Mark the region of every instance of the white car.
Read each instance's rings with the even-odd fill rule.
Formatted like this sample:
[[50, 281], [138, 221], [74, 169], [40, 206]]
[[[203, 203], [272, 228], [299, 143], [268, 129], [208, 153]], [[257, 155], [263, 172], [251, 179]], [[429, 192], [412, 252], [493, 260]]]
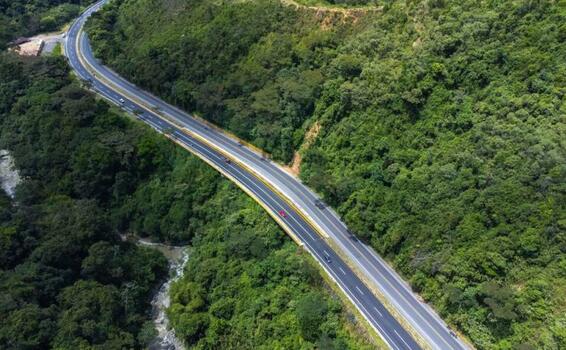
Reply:
[[121, 99], [120, 97], [119, 102], [123, 104], [125, 103], [125, 100], [122, 98]]

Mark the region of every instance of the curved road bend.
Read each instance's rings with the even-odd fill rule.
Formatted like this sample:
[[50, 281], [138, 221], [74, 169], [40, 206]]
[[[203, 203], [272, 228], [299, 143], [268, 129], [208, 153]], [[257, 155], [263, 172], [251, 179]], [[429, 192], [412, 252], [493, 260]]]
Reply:
[[[285, 172], [279, 165], [265, 159], [258, 153], [220, 132], [193, 118], [188, 114], [133, 85], [97, 61], [86, 36], [82, 30], [87, 18], [109, 0], [102, 0], [86, 10], [71, 26], [66, 39], [65, 52], [71, 66], [80, 78], [91, 83], [92, 89], [110, 101], [122, 107], [160, 132], [166, 132], [177, 142], [207, 162], [235, 182], [258, 201], [278, 223], [307, 249], [335, 281], [368, 322], [392, 349], [420, 349], [413, 338], [386, 309], [362, 280], [381, 293], [395, 310], [432, 349], [467, 349], [466, 345], [451, 332], [446, 325], [429, 306], [421, 302], [395, 271], [369, 247], [352, 236], [334, 211], [329, 208], [316, 205], [318, 197], [297, 179]], [[234, 162], [227, 163], [225, 158], [232, 158]], [[280, 215], [281, 209], [286, 213], [286, 218]], [[353, 269], [340, 257], [345, 257]]]

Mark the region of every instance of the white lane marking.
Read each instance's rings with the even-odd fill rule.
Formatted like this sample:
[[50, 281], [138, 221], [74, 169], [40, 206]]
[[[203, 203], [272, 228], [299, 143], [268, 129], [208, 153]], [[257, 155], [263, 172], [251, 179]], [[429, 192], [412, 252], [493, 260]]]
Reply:
[[[335, 280], [345, 291], [347, 296], [351, 299], [353, 303], [357, 305], [362, 309], [362, 313], [366, 318], [372, 324], [376, 327], [378, 332], [389, 346], [394, 350], [398, 350], [399, 348], [395, 342], [393, 342], [391, 336], [387, 333], [384, 330], [380, 324], [369, 312], [366, 307], [357, 297], [347, 285], [344, 281], [339, 278], [334, 272], [323, 265], [320, 265], [325, 269], [329, 275], [333, 276]], [[307, 242], [305, 242], [311, 253], [317, 257], [320, 262], [322, 258], [318, 252]], [[273, 209], [270, 204], [266, 205], [272, 209]]]
[[206, 147], [202, 146], [196, 142], [193, 142], [192, 149], [200, 148], [199, 153], [206, 155], [208, 155], [208, 158], [212, 160], [215, 160], [220, 163], [224, 159], [220, 157], [215, 153], [207, 149]]
[[[211, 156], [212, 154], [215, 158], [219, 158], [215, 155], [217, 154], [211, 153]], [[298, 222], [296, 223], [299, 224], [301, 226], [303, 226], [302, 223]], [[259, 189], [263, 191], [261, 192], [264, 192], [261, 188]], [[379, 324], [376, 325], [379, 327]], [[208, 151], [207, 153], [209, 153]], [[295, 219], [294, 221], [296, 221]], [[363, 308], [363, 305], [362, 306]]]
[[[352, 294], [352, 297], [354, 297], [362, 309], [363, 308], [366, 312], [366, 316], [370, 318], [374, 321], [375, 326], [379, 328], [384, 335], [388, 340], [389, 345], [396, 349], [397, 348], [392, 341], [389, 335], [386, 333], [384, 331], [380, 325], [367, 311], [364, 305]], [[257, 189], [258, 189], [269, 197], [273, 200], [271, 193], [266, 193], [262, 188], [258, 187], [256, 183], [248, 176], [240, 171], [236, 168], [239, 173], [244, 177], [251, 181], [251, 184], [257, 188], [248, 187], [251, 191], [258, 195]], [[199, 148], [198, 152], [211, 158], [215, 158], [220, 159], [217, 155], [201, 145], [195, 144], [192, 148]], [[322, 261], [322, 257], [312, 248], [308, 242], [305, 242], [312, 252], [319, 257], [320, 261]], [[343, 288], [352, 293], [348, 287], [336, 276], [337, 280], [343, 283]], [[269, 203], [264, 203], [274, 211], [277, 210]], [[360, 289], [356, 286], [357, 289], [363, 294]], [[158, 117], [156, 121], [161, 121]], [[296, 223], [302, 226], [299, 222]], [[310, 236], [310, 232], [306, 231], [307, 232]]]
[[[364, 315], [372, 321], [374, 326], [378, 328], [383, 337], [386, 338], [386, 342], [395, 350], [399, 349], [395, 343], [393, 342], [391, 337], [373, 317], [368, 311], [363, 303], [356, 297], [345, 283], [345, 282], [338, 278], [338, 276], [334, 276], [339, 283], [351, 298], [355, 299], [357, 305], [364, 311]], [[192, 148], [204, 156], [208, 156], [208, 158], [215, 158], [220, 159], [215, 153], [203, 146], [195, 142]], [[259, 197], [258, 188], [261, 192], [266, 193], [262, 189], [258, 187], [256, 183], [252, 181], [251, 184], [254, 185], [247, 188]], [[319, 254], [306, 240], [305, 243], [313, 255], [314, 254], [322, 262], [322, 258]], [[264, 202], [267, 207], [274, 211], [277, 211], [270, 203]], [[331, 270], [327, 270], [328, 274], [334, 275]], [[249, 177], [245, 176], [250, 181]], [[269, 194], [268, 196], [273, 199]]]
[[[373, 279], [378, 286], [389, 295], [389, 300], [396, 304], [397, 304], [399, 310], [403, 311], [403, 309], [395, 298], [391, 297], [390, 293], [378, 282], [376, 277], [368, 270], [367, 266], [374, 271], [385, 280], [386, 284], [402, 299], [409, 308], [413, 310], [417, 317], [426, 324], [438, 337], [442, 342], [452, 348], [446, 340], [433, 325], [426, 320], [423, 314], [421, 314], [403, 293], [403, 286], [387, 267], [385, 266], [378, 260], [373, 257], [377, 263], [384, 271], [380, 271], [376, 265], [369, 259], [369, 257], [360, 250], [357, 245], [350, 242], [350, 244], [359, 255], [352, 254], [354, 251], [346, 249], [347, 252], [350, 252], [350, 257], [356, 261], [361, 268], [367, 272], [369, 277]], [[413, 321], [412, 325], [416, 328], [420, 329], [422, 334], [426, 336], [427, 334], [409, 313], [405, 313], [406, 317], [412, 319]], [[323, 211], [323, 214], [330, 223], [333, 226], [344, 236], [344, 234], [333, 221], [329, 219], [329, 214]], [[425, 308], [422, 311], [435, 319]], [[358, 257], [367, 262], [367, 265], [363, 264]], [[431, 342], [436, 343], [432, 338], [427, 337]], [[393, 281], [397, 283], [400, 288], [397, 287]], [[412, 294], [405, 289], [405, 291], [410, 295]], [[339, 218], [335, 218], [340, 222]], [[368, 247], [363, 246], [368, 250]]]
[[[278, 197], [274, 197], [273, 193], [269, 191], [267, 192], [255, 182], [253, 178], [251, 178], [247, 172], [240, 171], [237, 167], [233, 169], [243, 177], [247, 179], [255, 188], [261, 192], [267, 197], [273, 201], [277, 203], [282, 198]], [[316, 241], [315, 237], [308, 231], [310, 230], [305, 229], [301, 222], [296, 219], [292, 216], [290, 216], [293, 221], [304, 229], [306, 233], [310, 236], [313, 241]], [[331, 255], [324, 249], [324, 253], [328, 256]], [[211, 152], [205, 148], [207, 153]], [[255, 190], [255, 192], [259, 195]], [[276, 211], [275, 209], [272, 210]]]
[[[399, 348], [396, 343], [393, 342], [391, 336], [387, 333], [384, 330], [380, 324], [368, 311], [365, 306], [345, 283], [345, 282], [339, 279], [337, 275], [334, 274], [332, 270], [328, 269], [323, 265], [322, 265], [329, 275], [333, 276], [339, 285], [346, 291], [346, 295], [351, 299], [353, 303], [357, 305], [362, 309], [362, 313], [366, 318], [372, 324], [376, 327], [378, 332], [389, 346], [394, 350], [398, 350]], [[311, 253], [318, 256], [319, 255], [307, 242], [307, 245], [311, 251]]]
[[[358, 252], [360, 258], [368, 263], [370, 268], [375, 271], [384, 278], [386, 282], [401, 298], [406, 304], [410, 308], [416, 313], [418, 318], [427, 323], [430, 329], [446, 344], [448, 344], [439, 332], [435, 329], [434, 325], [429, 323], [419, 311], [412, 304], [403, 293], [401, 289], [396, 286], [389, 278], [393, 278], [395, 282], [399, 283], [398, 278], [391, 273], [387, 267], [383, 265], [380, 261], [376, 261], [379, 266], [385, 270], [385, 272], [380, 272], [375, 264], [358, 248], [356, 244], [350, 242], [349, 244]], [[334, 226], [343, 237], [347, 239], [344, 232], [346, 228], [340, 220], [340, 219], [324, 210], [323, 215], [331, 226]], [[291, 191], [297, 193], [292, 186], [288, 186], [284, 180], [276, 169], [274, 170], [268, 167], [264, 167], [260, 164], [253, 163], [252, 169], [256, 169], [256, 167], [262, 168], [281, 182], [283, 186], [287, 188]], [[350, 249], [345, 250], [350, 253], [352, 258], [357, 261], [360, 266], [369, 273], [366, 267]], [[231, 149], [229, 153], [235, 153], [250, 160], [250, 156], [236, 149]], [[228, 145], [222, 138], [217, 138], [218, 143], [225, 145]], [[339, 222], [343, 228], [338, 227], [334, 221], [328, 216], [331, 216]], [[265, 178], [261, 170], [256, 171], [259, 177]], [[417, 322], [416, 327], [423, 331]], [[303, 223], [298, 222], [299, 225], [304, 228]], [[370, 273], [370, 277], [375, 280], [375, 277]], [[399, 305], [394, 298], [389, 298], [392, 300]], [[286, 196], [288, 198], [293, 201], [292, 197]], [[376, 281], [377, 285], [380, 286], [380, 283]], [[300, 192], [304, 192], [299, 187]], [[323, 220], [323, 225], [325, 225]], [[410, 318], [413, 318], [409, 315]]]
[[339, 267], [340, 271], [345, 275], [347, 275], [345, 271], [342, 267]]
[[[375, 326], [379, 328], [384, 337], [389, 338], [387, 342], [392, 348], [397, 350], [399, 348], [392, 341], [389, 335], [384, 331], [380, 325], [367, 310], [364, 304], [358, 299], [355, 296], [347, 286], [344, 281], [340, 280], [337, 275], [335, 276], [336, 280], [340, 282], [345, 290], [348, 291], [351, 296], [356, 299], [357, 303], [366, 313], [365, 315], [369, 318], [374, 322]], [[265, 193], [256, 183], [252, 181], [251, 183], [256, 188], [248, 187], [249, 190], [259, 197], [258, 190]], [[305, 243], [312, 253], [319, 258], [319, 261], [322, 261], [322, 258], [316, 250], [312, 248], [308, 242]], [[204, 147], [200, 145], [197, 147], [202, 149], [201, 154], [211, 154], [211, 151]], [[276, 209], [269, 203], [264, 202], [270, 210], [276, 211]], [[362, 295], [365, 295], [357, 285], [356, 288]], [[331, 270], [326, 271], [332, 275]]]
[[[280, 197], [275, 195], [275, 193], [271, 192], [265, 192], [262, 188], [258, 186], [258, 189], [268, 197], [275, 202], [278, 202], [278, 200], [285, 202], [285, 200]], [[256, 180], [257, 178], [252, 175], [247, 173], [247, 172], [242, 173], [239, 169], [236, 168], [236, 172], [237, 171], [244, 177], [250, 181], [250, 182], [255, 183], [254, 177]], [[293, 221], [302, 228], [305, 232], [309, 232], [310, 230], [303, 225], [302, 222], [295, 218], [295, 216], [291, 215], [290, 216], [291, 220]], [[292, 211], [296, 211], [292, 208], [291, 207]], [[288, 203], [283, 203], [286, 204]]]
[[355, 288], [357, 289], [360, 294], [365, 295], [361, 289], [357, 286]]
[[376, 312], [381, 316], [379, 317], [383, 317], [382, 313], [378, 310], [380, 309], [376, 309], [378, 308], [374, 306], [375, 307], [373, 307]]
[[405, 346], [407, 346], [408, 349], [412, 349], [411, 346], [408, 345], [405, 341], [399, 334], [396, 329], [395, 331], [394, 329], [395, 334], [399, 337]]

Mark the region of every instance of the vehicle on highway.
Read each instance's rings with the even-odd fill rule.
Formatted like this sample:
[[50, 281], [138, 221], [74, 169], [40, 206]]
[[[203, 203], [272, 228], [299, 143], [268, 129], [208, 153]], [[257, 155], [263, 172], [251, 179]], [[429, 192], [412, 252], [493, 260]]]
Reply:
[[346, 230], [349, 236], [349, 238], [355, 242], [358, 242], [359, 241], [355, 235], [348, 229]]
[[[150, 109], [145, 116], [149, 124], [159, 131], [170, 125], [180, 130], [187, 130], [198, 134], [205, 139], [204, 143], [189, 140], [186, 135], [178, 142], [190, 147], [200, 158], [214, 162], [223, 162], [223, 153], [215, 151], [216, 146], [246, 168], [225, 167], [226, 172], [232, 174], [239, 170], [247, 174], [235, 174], [233, 180], [249, 190], [258, 194], [257, 200], [271, 206], [288, 223], [288, 227], [319, 261], [329, 264], [332, 258], [326, 253], [320, 253], [321, 248], [332, 249], [326, 241], [337, 242], [347, 257], [361, 257], [354, 263], [360, 267], [355, 273], [342, 263], [342, 259], [339, 254], [332, 256], [337, 260], [327, 267], [344, 268], [346, 272], [335, 275], [337, 285], [348, 296], [352, 296], [352, 288], [362, 284], [359, 274], [370, 282], [388, 291], [388, 298], [399, 304], [396, 308], [405, 320], [418, 326], [421, 335], [438, 349], [462, 349], [455, 337], [448, 332], [440, 320], [412, 296], [411, 292], [387, 265], [379, 260], [376, 253], [366, 247], [351, 234], [346, 233], [342, 220], [322, 201], [315, 208], [316, 197], [296, 179], [287, 174], [269, 160], [269, 155], [265, 153], [258, 153], [242, 145], [237, 148], [233, 141], [226, 138], [222, 133], [201, 124], [189, 115], [136, 88], [129, 88], [128, 82], [108, 72], [92, 55], [92, 51], [85, 35], [81, 35], [84, 23], [92, 11], [79, 18], [70, 28], [69, 35], [74, 41], [74, 45], [68, 45], [66, 50], [71, 66], [80, 74], [97, 78], [97, 74], [86, 72], [84, 65], [98, 68], [103, 79], [94, 79], [98, 83], [93, 87], [104, 96], [110, 96], [107, 90], [128, 98], [128, 107], [146, 108]], [[356, 307], [375, 330], [380, 330], [386, 343], [394, 349], [409, 349], [414, 350], [420, 348], [413, 338], [393, 316], [385, 311], [382, 315], [375, 307], [383, 304], [373, 294], [367, 295], [363, 298], [356, 298], [354, 302]], [[297, 205], [298, 211], [293, 214], [293, 226], [288, 219], [288, 214], [283, 210], [275, 209], [283, 206], [287, 207], [286, 199]], [[327, 238], [314, 234], [316, 229], [328, 234]], [[312, 232], [311, 241], [302, 236], [303, 231], [308, 235]], [[280, 190], [281, 194], [262, 183], [267, 183]], [[97, 1], [96, 10], [108, 0]], [[306, 220], [311, 220], [317, 227], [311, 228]], [[121, 105], [125, 103], [124, 99], [119, 97]], [[170, 123], [167, 118], [173, 119], [174, 123]], [[306, 219], [298, 213], [307, 215]], [[76, 60], [79, 56], [85, 60]], [[248, 177], [252, 181], [242, 180]], [[302, 226], [303, 230], [296, 228]]]
[[230, 164], [231, 164], [231, 160], [229, 158], [225, 158], [225, 163]]

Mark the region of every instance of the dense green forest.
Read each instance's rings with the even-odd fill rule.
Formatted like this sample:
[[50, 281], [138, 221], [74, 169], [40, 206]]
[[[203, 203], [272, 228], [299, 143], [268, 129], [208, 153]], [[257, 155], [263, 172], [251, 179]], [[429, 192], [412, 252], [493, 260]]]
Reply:
[[[196, 226], [195, 237], [192, 241], [191, 255], [183, 278], [172, 286], [171, 293], [172, 304], [168, 313], [176, 334], [185, 340], [187, 344], [197, 349], [371, 349], [364, 337], [357, 338], [350, 328], [353, 318], [344, 311], [339, 299], [330, 296], [316, 264], [309, 255], [290, 240], [253, 200], [243, 195], [241, 191], [226, 180], [217, 181], [217, 189], [212, 192], [207, 177], [219, 178], [213, 169], [190, 170], [198, 167], [195, 161], [175, 171], [166, 183], [160, 183], [162, 188], [179, 188], [188, 181], [194, 181], [199, 188], [198, 192], [206, 194], [206, 200], [189, 211], [194, 219], [191, 226]], [[220, 221], [217, 213], [223, 213]], [[173, 206], [179, 208], [176, 201]]]
[[6, 44], [17, 37], [32, 35], [40, 31], [51, 31], [56, 30], [79, 14], [81, 8], [95, 2], [93, 0], [0, 0], [0, 50], [4, 49]]
[[322, 9], [329, 9], [334, 7], [343, 8], [357, 8], [362, 7], [369, 8], [381, 5], [380, 1], [376, 0], [290, 0], [289, 3], [292, 4], [296, 3], [300, 5], [318, 7]]
[[121, 241], [118, 233], [132, 233], [165, 242], [190, 243], [194, 246], [186, 279], [176, 283], [170, 316], [179, 336], [191, 344], [241, 348], [242, 343], [272, 348], [276, 346], [310, 348], [322, 344], [329, 349], [359, 349], [367, 346], [367, 340], [356, 340], [359, 336], [337, 297], [331, 297], [314, 262], [283, 233], [258, 205], [204, 163], [144, 126], [132, 122], [86, 92], [70, 79], [64, 60], [57, 58], [23, 60], [7, 55], [0, 55], [0, 148], [10, 150], [25, 181], [18, 186], [15, 201], [0, 194], [0, 290], [3, 297], [0, 306], [0, 347], [4, 349], [45, 348], [75, 349], [89, 346], [99, 349], [143, 348], [154, 337], [153, 324], [148, 321], [150, 292], [166, 271], [166, 260], [156, 251]]
[[[179, 337], [191, 344], [241, 348], [242, 344], [271, 348], [283, 345], [288, 348], [363, 349], [369, 345], [354, 327], [355, 320], [342, 309], [341, 302], [328, 291], [315, 264], [280, 230], [256, 204], [206, 165], [147, 128], [131, 122], [82, 89], [70, 78], [68, 69], [61, 58], [23, 60], [10, 55], [0, 54], [0, 147], [11, 151], [24, 182], [19, 186], [14, 201], [0, 192], [0, 314], [0, 349], [84, 348], [107, 349], [144, 348], [156, 335], [149, 318], [149, 298], [158, 281], [164, 277], [166, 266], [165, 258], [155, 251], [121, 241], [117, 233], [131, 233], [161, 241], [194, 246], [190, 264], [191, 278], [176, 283], [170, 317]], [[17, 36], [55, 29], [78, 13], [80, 6], [91, 2], [59, 2], [19, 1], [0, 4], [0, 48]], [[215, 293], [202, 292], [215, 287]]]
[[[42, 60], [22, 61], [15, 57], [1, 53], [0, 61], [0, 148], [8, 148], [15, 156], [21, 174], [25, 180], [14, 201], [0, 191], [0, 312], [0, 349], [85, 348], [89, 345], [101, 349], [142, 348], [154, 335], [152, 322], [147, 322], [150, 292], [165, 273], [167, 264], [163, 256], [155, 251], [122, 242], [109, 222], [106, 199], [91, 195], [80, 181], [90, 181], [76, 174], [86, 168], [68, 160], [79, 155], [78, 149], [69, 149], [70, 144], [83, 147], [111, 131], [93, 123], [95, 114], [102, 120], [117, 121], [115, 129], [124, 131], [126, 124], [120, 122], [120, 118], [70, 82], [67, 68], [62, 60]], [[19, 35], [31, 35], [41, 30], [54, 30], [79, 13], [79, 1], [0, 1], [0, 49]], [[94, 158], [83, 153], [85, 162], [94, 162]], [[80, 130], [86, 139], [82, 140], [75, 134]]]
[[[0, 193], [0, 288], [1, 294], [0, 349], [83, 348], [116, 349], [145, 347], [155, 334], [149, 318], [149, 298], [158, 281], [164, 277], [167, 262], [158, 252], [121, 241], [118, 233], [132, 233], [159, 241], [181, 244], [192, 243], [194, 253], [190, 260], [190, 277], [175, 283], [173, 305], [169, 313], [178, 336], [191, 345], [241, 349], [243, 343], [259, 347], [362, 349], [369, 345], [354, 327], [354, 319], [342, 309], [341, 301], [330, 293], [313, 261], [298, 248], [252, 200], [206, 165], [147, 128], [132, 122], [85, 91], [71, 77], [62, 58], [21, 59], [10, 55], [0, 54], [0, 148], [10, 150], [24, 182], [19, 186], [14, 201]], [[21, 18], [8, 11], [14, 23], [32, 20], [24, 13]], [[54, 14], [59, 7], [48, 9], [46, 5], [44, 14]], [[50, 28], [39, 26], [26, 33]], [[20, 9], [17, 3], [11, 3], [13, 9]]]
[[97, 55], [131, 80], [187, 110], [195, 112], [272, 153], [274, 158], [288, 163], [297, 150], [302, 154], [301, 177], [341, 214], [351, 228], [391, 262], [449, 323], [463, 332], [479, 349], [558, 349], [566, 347], [566, 123], [566, 7], [564, 2], [523, 0], [488, 2], [406, 1], [384, 2], [381, 11], [331, 13], [284, 6], [277, 0], [242, 2], [115, 0], [88, 23]]
[[70, 81], [66, 64], [62, 59], [40, 59], [24, 62], [17, 58], [2, 53], [0, 62], [0, 148], [10, 150], [24, 181], [17, 189], [15, 202], [2, 194], [0, 200], [0, 313], [0, 349], [84, 348], [88, 346], [100, 349], [140, 348], [149, 340], [144, 334], [152, 335], [153, 323], [147, 322], [150, 292], [166, 272], [167, 263], [164, 257], [156, 251], [121, 242], [108, 210], [113, 202], [120, 202], [128, 190], [117, 181], [129, 173], [131, 187], [151, 174], [146, 164], [159, 161], [155, 154], [144, 151], [142, 144], [155, 138], [151, 133], [129, 123]]

